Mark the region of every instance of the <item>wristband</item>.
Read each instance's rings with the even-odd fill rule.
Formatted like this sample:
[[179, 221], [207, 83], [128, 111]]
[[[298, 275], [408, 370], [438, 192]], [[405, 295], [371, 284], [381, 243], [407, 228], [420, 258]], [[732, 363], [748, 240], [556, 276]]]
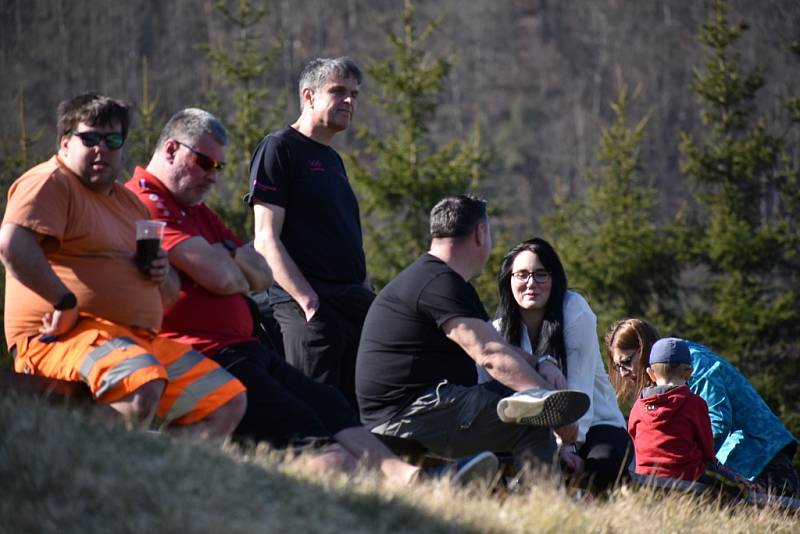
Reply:
[[540, 357], [537, 361], [536, 368], [537, 366], [537, 370], [541, 364], [545, 362], [549, 362], [553, 364], [558, 368], [560, 369], [561, 368], [560, 364], [556, 358], [551, 355], [545, 355]]
[[73, 292], [69, 292], [64, 295], [61, 298], [54, 306], [54, 309], [58, 311], [63, 311], [77, 307], [77, 299]]

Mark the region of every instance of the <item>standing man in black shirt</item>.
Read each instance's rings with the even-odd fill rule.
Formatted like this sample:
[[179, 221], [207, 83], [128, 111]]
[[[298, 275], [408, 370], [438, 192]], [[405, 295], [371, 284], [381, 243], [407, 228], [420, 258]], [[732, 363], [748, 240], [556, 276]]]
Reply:
[[334, 135], [350, 127], [363, 74], [351, 58], [342, 57], [334, 59], [320, 58], [312, 60], [301, 73], [299, 84], [301, 115], [293, 125], [267, 135], [256, 149], [251, 165], [249, 202], [255, 209], [255, 247], [266, 259], [274, 274], [275, 283], [270, 290], [270, 302], [281, 328], [287, 361], [315, 380], [339, 388], [355, 407], [354, 371], [358, 341], [365, 314], [374, 297], [367, 275], [358, 203], [348, 180], [342, 159], [330, 145]]
[[[551, 391], [566, 385], [563, 375], [552, 362], [544, 362], [537, 373], [525, 360], [519, 349], [508, 344], [492, 327], [479, 297], [468, 281], [479, 274], [487, 260], [491, 249], [491, 237], [485, 202], [474, 197], [462, 195], [441, 200], [431, 211], [431, 248], [387, 285], [374, 300], [364, 324], [357, 360], [356, 383], [362, 422], [375, 433], [413, 439], [434, 453], [449, 457], [467, 456], [481, 450], [511, 452], [518, 467], [529, 461], [547, 465], [553, 461], [555, 450], [553, 427], [563, 443], [573, 443], [577, 435], [576, 421], [589, 407], [589, 397], [578, 391]], [[477, 385], [476, 363], [488, 371], [495, 381]]]

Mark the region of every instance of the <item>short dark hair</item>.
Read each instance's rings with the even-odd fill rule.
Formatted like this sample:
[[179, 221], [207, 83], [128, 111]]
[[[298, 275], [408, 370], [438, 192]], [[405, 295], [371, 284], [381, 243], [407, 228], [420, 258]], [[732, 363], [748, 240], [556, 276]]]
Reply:
[[110, 126], [116, 123], [120, 126], [123, 137], [127, 137], [130, 120], [129, 104], [123, 101], [110, 98], [95, 92], [87, 92], [63, 101], [59, 104], [57, 114], [58, 143], [66, 135], [75, 129], [80, 122], [93, 126]]
[[430, 233], [432, 238], [454, 238], [466, 236], [473, 232], [477, 225], [487, 220], [487, 214], [486, 201], [470, 194], [447, 197], [439, 201], [433, 208], [430, 215]]

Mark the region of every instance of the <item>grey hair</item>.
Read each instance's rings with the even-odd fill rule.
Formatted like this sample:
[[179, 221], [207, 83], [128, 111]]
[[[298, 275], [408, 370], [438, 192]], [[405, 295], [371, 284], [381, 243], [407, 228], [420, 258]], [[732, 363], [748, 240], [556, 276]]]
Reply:
[[207, 111], [197, 108], [186, 108], [174, 114], [168, 121], [164, 127], [156, 143], [156, 148], [160, 147], [170, 138], [189, 144], [196, 142], [202, 135], [210, 134], [219, 144], [224, 146], [228, 144], [228, 135], [226, 130], [219, 119]]
[[317, 58], [312, 60], [307, 63], [300, 75], [298, 86], [298, 90], [300, 95], [301, 110], [303, 106], [303, 100], [302, 93], [305, 88], [309, 88], [315, 91], [319, 90], [327, 81], [334, 77], [342, 79], [354, 78], [360, 85], [363, 77], [362, 72], [353, 59], [347, 56], [343, 56], [336, 58]]

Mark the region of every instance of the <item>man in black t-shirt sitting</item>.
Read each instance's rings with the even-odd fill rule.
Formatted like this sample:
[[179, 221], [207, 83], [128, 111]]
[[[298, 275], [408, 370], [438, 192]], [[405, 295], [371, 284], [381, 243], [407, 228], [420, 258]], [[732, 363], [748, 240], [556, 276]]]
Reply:
[[[494, 329], [477, 294], [468, 281], [480, 273], [488, 258], [491, 248], [491, 237], [485, 202], [474, 197], [462, 195], [441, 200], [431, 211], [431, 248], [387, 285], [374, 300], [365, 320], [356, 361], [356, 387], [362, 422], [375, 433], [412, 439], [434, 453], [448, 457], [461, 457], [484, 450], [511, 452], [518, 467], [529, 461], [547, 465], [553, 461], [556, 448], [551, 425], [564, 443], [574, 442], [577, 434], [576, 420], [587, 410], [590, 401], [584, 393], [573, 391], [551, 391], [552, 384], [528, 365], [519, 349], [508, 344]], [[519, 411], [520, 417], [512, 423], [502, 421], [497, 408], [502, 399], [503, 412]], [[476, 362], [496, 380], [477, 386]]]

